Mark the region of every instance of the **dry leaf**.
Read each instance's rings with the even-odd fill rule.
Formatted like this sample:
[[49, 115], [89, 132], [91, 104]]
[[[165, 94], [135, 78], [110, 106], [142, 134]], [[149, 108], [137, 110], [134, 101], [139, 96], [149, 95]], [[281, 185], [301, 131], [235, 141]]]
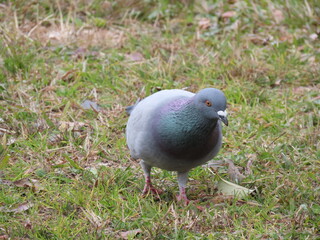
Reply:
[[24, 203], [15, 208], [11, 209], [7, 209], [6, 207], [0, 207], [0, 212], [8, 212], [17, 213], [22, 212], [27, 210], [33, 206], [33, 204], [31, 203], [25, 202], [27, 203]]
[[24, 179], [17, 180], [12, 183], [17, 187], [30, 188], [35, 192], [38, 192], [44, 189], [43, 188], [39, 183], [38, 180], [26, 178], [22, 178]]
[[48, 138], [48, 142], [51, 144], [54, 144], [60, 142], [63, 138], [61, 134], [56, 134], [52, 133], [54, 134], [50, 134]]
[[143, 61], [144, 59], [144, 57], [141, 53], [137, 52], [132, 52], [134, 53], [126, 54], [125, 56], [127, 60], [136, 62]]
[[74, 51], [70, 53], [74, 56], [73, 57], [77, 59], [85, 57], [85, 56], [87, 52], [87, 48], [83, 47], [80, 47], [78, 48]]
[[317, 96], [311, 99], [312, 103], [313, 102], [319, 103], [320, 97], [320, 95]]
[[263, 46], [267, 45], [273, 40], [273, 36], [270, 35], [266, 36], [260, 36], [256, 34], [248, 34], [247, 37], [248, 40], [250, 41], [254, 44], [259, 45], [263, 45]]
[[210, 161], [206, 164], [202, 165], [203, 168], [212, 168], [216, 169], [220, 167], [222, 167], [226, 165], [225, 162], [226, 161], [220, 160], [216, 161], [218, 160], [214, 161]]
[[27, 229], [32, 229], [32, 222], [31, 224], [30, 219], [27, 219], [25, 223], [24, 222], [24, 227]]
[[15, 186], [20, 187], [30, 187], [34, 186], [34, 185], [37, 181], [37, 180], [26, 178], [22, 178], [24, 179], [17, 180], [13, 182]]
[[7, 134], [13, 135], [17, 132], [9, 130], [4, 128], [0, 128], [0, 132], [2, 132], [6, 134]]
[[81, 122], [72, 122], [60, 121], [59, 124], [59, 129], [61, 132], [68, 131], [77, 131], [81, 130], [82, 127], [88, 127], [88, 124]]
[[237, 200], [237, 203], [240, 204], [244, 204], [252, 206], [256, 206], [261, 207], [262, 205], [255, 201], [251, 201]]
[[210, 19], [206, 18], [201, 18], [198, 23], [198, 27], [201, 29], [208, 29], [211, 25]]
[[69, 81], [73, 80], [74, 76], [74, 73], [78, 72], [77, 71], [76, 69], [72, 69], [70, 70], [63, 74], [64, 75], [60, 78], [65, 81]]
[[298, 94], [302, 94], [300, 95], [307, 93], [305, 92], [309, 92], [313, 90], [311, 87], [308, 87], [300, 86], [298, 87], [297, 87], [293, 89], [293, 93]]
[[252, 174], [252, 170], [251, 170], [253, 159], [249, 159], [246, 166], [245, 170], [245, 174], [247, 175], [251, 175]]
[[0, 184], [9, 185], [13, 185], [13, 182], [9, 180], [4, 180], [0, 179]]
[[241, 174], [237, 167], [236, 167], [232, 161], [233, 160], [226, 160], [226, 161], [228, 164], [228, 175], [231, 180], [232, 181], [236, 183], [239, 183], [246, 177], [242, 174]]
[[95, 102], [89, 100], [85, 100], [82, 104], [81, 102], [81, 107], [84, 109], [92, 109], [98, 112], [99, 111], [101, 110], [100, 106]]
[[34, 206], [33, 205], [32, 203], [25, 202], [27, 203], [24, 203], [20, 205], [16, 208], [15, 209], [11, 209], [10, 212], [18, 213], [21, 212], [25, 211]]
[[284, 20], [284, 17], [282, 11], [278, 9], [274, 9], [272, 12], [274, 18], [277, 24], [278, 23], [279, 23]]
[[90, 222], [94, 228], [100, 231], [101, 231], [108, 222], [103, 220], [100, 216], [97, 215], [91, 210], [82, 209], [84, 214], [86, 217]]
[[234, 196], [228, 195], [219, 195], [217, 196], [216, 196], [211, 199], [210, 198], [210, 202], [214, 202], [212, 203], [216, 204], [222, 203], [229, 202], [234, 199]]
[[275, 87], [277, 87], [281, 85], [281, 81], [283, 81], [281, 79], [277, 79], [274, 83], [270, 85], [270, 86], [274, 88]]
[[236, 16], [236, 12], [234, 11], [226, 11], [228, 12], [224, 12], [222, 15], [222, 18], [230, 18]]
[[294, 218], [295, 224], [300, 225], [302, 225], [305, 221], [307, 217], [308, 213], [308, 208], [306, 204], [301, 204], [296, 212], [295, 211]]
[[313, 41], [317, 39], [318, 37], [319, 36], [315, 33], [312, 34], [308, 37]]
[[142, 233], [141, 229], [134, 229], [136, 230], [131, 230], [123, 232], [120, 232], [120, 234], [121, 238], [126, 239], [132, 238], [136, 236], [137, 234]]
[[234, 196], [235, 196], [241, 199], [241, 198], [245, 197], [251, 193], [255, 191], [227, 181], [219, 177], [220, 179], [217, 186], [219, 192], [225, 195]]

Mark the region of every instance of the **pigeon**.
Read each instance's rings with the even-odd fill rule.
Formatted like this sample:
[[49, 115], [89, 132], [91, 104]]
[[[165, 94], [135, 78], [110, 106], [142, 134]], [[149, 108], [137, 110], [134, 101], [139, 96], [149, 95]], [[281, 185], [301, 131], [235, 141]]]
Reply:
[[164, 90], [155, 93], [149, 96], [132, 106], [127, 107], [126, 111], [130, 114], [126, 128], [126, 140], [132, 158], [137, 159], [141, 159], [140, 164], [143, 170], [145, 178], [145, 185], [143, 190], [143, 194], [150, 192], [159, 195], [162, 191], [154, 187], [151, 182], [151, 168], [156, 167], [170, 171], [176, 171], [179, 189], [178, 201], [183, 201], [188, 204], [191, 201], [187, 198], [186, 191], [189, 171], [193, 168], [206, 163], [218, 154], [222, 144], [222, 121], [227, 127], [228, 123], [226, 108], [227, 102], [224, 93], [220, 90], [213, 88], [205, 88], [196, 93], [178, 89]]

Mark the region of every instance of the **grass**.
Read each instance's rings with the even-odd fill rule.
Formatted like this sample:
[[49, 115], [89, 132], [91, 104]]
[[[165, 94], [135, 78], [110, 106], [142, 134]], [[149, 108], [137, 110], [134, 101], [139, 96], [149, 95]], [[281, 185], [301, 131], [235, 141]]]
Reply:
[[[1, 1], [0, 10], [0, 140], [1, 145], [0, 180], [0, 239], [113, 239], [118, 238], [139, 239], [320, 239], [320, 196], [319, 107], [320, 65], [319, 22], [320, 10], [315, 1], [184, 1], [180, 3], [172, 1], [44, 1]], [[194, 91], [211, 86], [222, 89], [228, 97], [229, 127], [224, 128], [224, 145], [216, 160], [231, 159], [246, 176], [241, 185], [259, 190], [257, 195], [241, 200], [217, 201], [216, 178], [210, 169], [199, 167], [191, 171], [188, 192], [191, 199], [200, 199], [201, 212], [194, 203], [186, 207], [174, 200], [178, 190], [175, 174], [157, 169], [153, 169], [153, 178], [156, 185], [165, 191], [159, 202], [151, 197], [141, 198], [144, 180], [138, 163], [130, 159], [124, 136], [127, 117], [123, 108], [161, 89], [184, 88]], [[81, 104], [86, 99], [100, 104], [102, 111], [83, 110]], [[244, 173], [248, 160], [252, 162], [251, 171]], [[228, 180], [227, 167], [218, 170]]]

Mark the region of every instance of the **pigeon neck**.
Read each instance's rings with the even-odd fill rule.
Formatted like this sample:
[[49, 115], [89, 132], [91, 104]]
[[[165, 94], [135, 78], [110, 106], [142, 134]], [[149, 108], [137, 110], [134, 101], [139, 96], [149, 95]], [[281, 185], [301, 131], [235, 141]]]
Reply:
[[213, 136], [216, 132], [217, 120], [208, 119], [203, 116], [198, 108], [193, 103], [192, 99], [181, 99], [164, 107], [160, 110], [156, 119], [157, 119], [153, 127], [154, 135], [158, 143], [165, 152], [178, 158], [192, 159], [196, 156], [198, 157], [205, 154], [212, 149], [212, 145], [215, 144]]

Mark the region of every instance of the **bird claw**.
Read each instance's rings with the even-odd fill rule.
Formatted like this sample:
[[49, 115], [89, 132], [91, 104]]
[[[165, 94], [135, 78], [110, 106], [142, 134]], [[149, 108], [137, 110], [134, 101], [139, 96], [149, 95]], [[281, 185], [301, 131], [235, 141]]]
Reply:
[[151, 192], [153, 195], [158, 196], [162, 194], [163, 192], [162, 190], [158, 189], [157, 189], [150, 184], [146, 184], [144, 187], [142, 194], [145, 195], [146, 195]]
[[[180, 194], [176, 196], [178, 202], [180, 202], [186, 206], [187, 206], [192, 203], [197, 203], [200, 201], [198, 200], [189, 200], [186, 195], [182, 195]], [[195, 206], [198, 210], [202, 211], [205, 209], [201, 206], [195, 205]]]
[[187, 206], [191, 202], [187, 197], [185, 194], [178, 194], [180, 195], [176, 195], [178, 196], [176, 197], [178, 202], [180, 202]]

